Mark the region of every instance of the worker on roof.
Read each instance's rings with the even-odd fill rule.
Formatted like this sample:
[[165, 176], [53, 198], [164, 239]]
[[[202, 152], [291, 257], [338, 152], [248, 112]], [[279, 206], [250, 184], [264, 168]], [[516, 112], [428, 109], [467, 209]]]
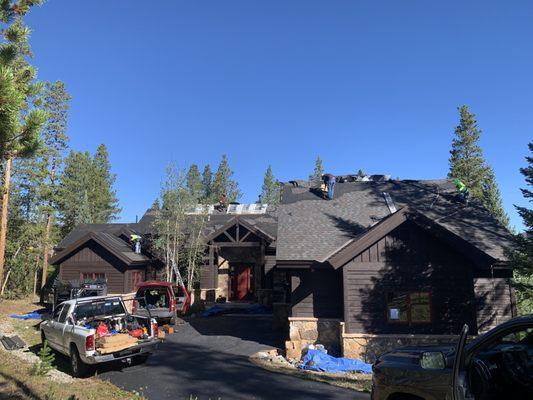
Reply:
[[135, 253], [140, 254], [141, 252], [141, 241], [142, 237], [136, 234], [131, 234], [130, 236], [130, 240], [132, 243], [133, 244]]
[[459, 194], [459, 195], [464, 202], [466, 202], [468, 201], [469, 193], [467, 186], [459, 179], [455, 178], [453, 181]]
[[335, 178], [336, 177], [331, 174], [327, 173], [322, 176], [322, 179], [326, 187], [326, 192], [328, 200], [332, 200], [334, 195]]

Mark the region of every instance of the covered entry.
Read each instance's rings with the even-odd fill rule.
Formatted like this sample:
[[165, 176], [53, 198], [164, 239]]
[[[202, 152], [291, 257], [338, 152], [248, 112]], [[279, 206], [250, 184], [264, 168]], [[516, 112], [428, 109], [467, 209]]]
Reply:
[[231, 218], [228, 222], [212, 233], [207, 237], [208, 243], [207, 263], [201, 269], [201, 277], [200, 281], [202, 296], [206, 301], [212, 301], [224, 299], [228, 301], [247, 301], [268, 302], [272, 286], [271, 281], [265, 272], [265, 265], [272, 263], [275, 257], [275, 250], [271, 245], [275, 239], [242, 217], [238, 216]]

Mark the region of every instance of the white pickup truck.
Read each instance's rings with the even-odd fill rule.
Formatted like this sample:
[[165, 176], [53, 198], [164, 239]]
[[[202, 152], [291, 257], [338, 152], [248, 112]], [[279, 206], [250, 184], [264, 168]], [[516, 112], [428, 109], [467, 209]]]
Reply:
[[[69, 357], [73, 376], [79, 377], [86, 376], [94, 365], [119, 360], [131, 361], [134, 356], [143, 361], [153, 352], [160, 341], [158, 337], [158, 328], [156, 320], [152, 318], [129, 314], [121, 297], [89, 297], [65, 301], [56, 308], [53, 315], [41, 323], [41, 338], [44, 344], [45, 339], [53, 349]], [[120, 339], [114, 340], [115, 344], [110, 345], [111, 339]]]

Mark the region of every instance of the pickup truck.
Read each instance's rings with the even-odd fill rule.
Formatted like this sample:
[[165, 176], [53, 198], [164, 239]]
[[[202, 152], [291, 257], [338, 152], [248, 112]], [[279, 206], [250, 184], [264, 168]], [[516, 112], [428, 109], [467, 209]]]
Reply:
[[41, 340], [48, 342], [51, 348], [69, 357], [72, 375], [76, 377], [87, 376], [95, 365], [118, 360], [131, 361], [133, 357], [142, 362], [153, 352], [159, 343], [157, 321], [152, 318], [129, 314], [121, 297], [107, 297], [100, 296], [67, 300], [56, 307], [52, 316], [41, 323]]

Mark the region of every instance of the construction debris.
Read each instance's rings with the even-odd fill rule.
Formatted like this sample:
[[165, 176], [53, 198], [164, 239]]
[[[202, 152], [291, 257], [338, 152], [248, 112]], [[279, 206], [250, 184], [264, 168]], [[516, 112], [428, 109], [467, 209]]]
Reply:
[[119, 333], [112, 336], [100, 337], [97, 339], [97, 343], [98, 351], [102, 354], [106, 354], [115, 352], [123, 350], [137, 344], [138, 339], [128, 334], [124, 333]]
[[4, 336], [0, 338], [0, 340], [6, 350], [12, 350], [21, 349], [25, 347], [26, 347], [26, 343], [18, 336], [16, 335], [10, 337]]

